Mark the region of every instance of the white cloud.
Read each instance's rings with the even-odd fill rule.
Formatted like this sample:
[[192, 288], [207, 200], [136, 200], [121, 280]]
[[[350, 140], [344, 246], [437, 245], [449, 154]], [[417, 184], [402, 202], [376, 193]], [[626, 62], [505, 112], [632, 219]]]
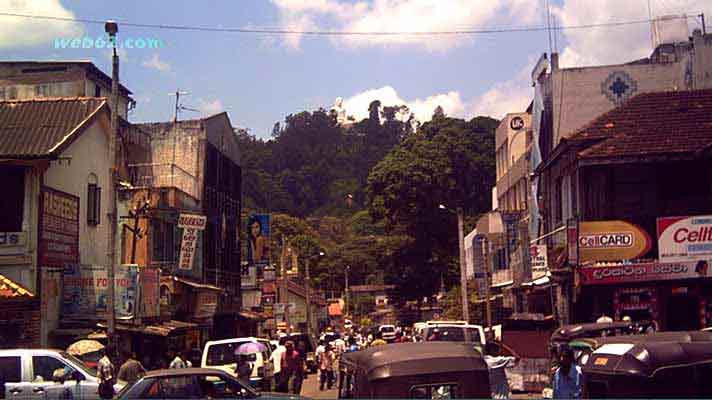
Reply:
[[[72, 21], [44, 20], [20, 17], [13, 17], [3, 16], [0, 31], [0, 49], [28, 47], [38, 45], [55, 46], [55, 39], [71, 39], [80, 37], [85, 33], [81, 24]], [[2, 11], [8, 13], [39, 15], [48, 15], [66, 18], [75, 18], [74, 14], [63, 6], [59, 0], [4, 0], [2, 4]]]
[[161, 72], [167, 72], [171, 70], [171, 65], [167, 62], [160, 60], [158, 53], [153, 53], [150, 58], [143, 61], [142, 65], [147, 68], [154, 69]]
[[203, 99], [198, 99], [198, 108], [203, 116], [207, 116], [216, 114], [224, 111], [224, 107], [222, 103], [219, 99], [215, 99], [211, 101], [207, 101]]
[[[565, 67], [622, 63], [649, 56], [652, 50], [650, 23], [641, 23], [615, 27], [609, 27], [593, 29], [565, 30], [563, 34], [566, 45], [561, 52], [560, 66]], [[648, 18], [647, 0], [599, 0], [595, 1], [585, 0], [566, 0], [560, 7], [552, 7], [552, 12], [559, 26], [569, 26], [626, 21], [640, 21]], [[678, 0], [673, 2], [661, 0], [654, 0], [650, 2], [653, 17], [675, 14], [697, 14], [701, 11], [712, 14], [712, 3], [708, 0]], [[699, 23], [695, 20], [688, 20], [690, 28], [698, 27]]]
[[404, 100], [392, 86], [385, 86], [380, 88], [366, 90], [343, 100], [343, 107], [345, 108], [347, 115], [352, 116], [358, 121], [368, 117], [368, 109], [371, 102], [375, 100], [379, 100], [382, 106], [391, 106], [406, 105], [418, 120], [422, 122], [430, 120], [436, 107], [441, 106], [446, 114], [450, 116], [463, 116], [465, 110], [465, 106], [457, 91], [452, 91], [445, 93], [433, 95], [423, 99]]
[[[272, 0], [273, 4], [278, 8], [282, 25], [284, 29], [306, 26], [343, 31], [364, 32], [409, 32], [462, 30], [495, 26], [507, 23], [527, 24], [538, 20], [541, 14], [538, 2], [522, 0], [377, 0], [350, 2], [343, 0]], [[407, 45], [423, 47], [431, 51], [444, 51], [475, 39], [470, 35], [427, 36], [423, 35], [367, 35], [354, 35], [335, 38], [332, 42], [339, 46], [355, 47], [374, 46], [402, 46]], [[286, 39], [292, 47], [298, 46], [301, 36], [291, 35]]]
[[532, 61], [523, 68], [511, 79], [501, 82], [495, 83], [491, 88], [481, 95], [469, 102], [469, 110], [472, 116], [490, 116], [497, 119], [501, 119], [507, 113], [524, 111], [533, 98], [533, 89], [531, 85], [530, 73], [534, 62]]

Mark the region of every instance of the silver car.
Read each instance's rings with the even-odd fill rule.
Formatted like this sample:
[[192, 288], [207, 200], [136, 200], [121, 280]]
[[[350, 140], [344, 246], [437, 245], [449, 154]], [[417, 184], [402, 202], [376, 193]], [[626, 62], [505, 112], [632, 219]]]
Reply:
[[[87, 400], [99, 399], [98, 389], [99, 383], [95, 369], [89, 368], [79, 359], [61, 350], [39, 349], [9, 349], [0, 351], [0, 372], [4, 385], [4, 399], [28, 400], [37, 399], [63, 399], [67, 398]], [[115, 387], [116, 393], [123, 388], [124, 382], [119, 382]]]

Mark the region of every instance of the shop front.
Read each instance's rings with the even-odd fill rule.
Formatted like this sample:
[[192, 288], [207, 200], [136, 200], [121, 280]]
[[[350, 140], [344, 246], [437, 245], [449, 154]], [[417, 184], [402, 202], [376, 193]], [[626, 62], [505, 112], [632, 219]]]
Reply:
[[706, 271], [701, 271], [695, 262], [679, 263], [654, 262], [633, 263], [608, 263], [604, 265], [580, 267], [578, 277], [580, 289], [577, 305], [578, 320], [586, 321], [586, 315], [594, 319], [604, 315], [620, 320], [627, 316], [634, 321], [652, 321], [659, 329], [668, 331], [701, 329], [712, 323], [712, 280], [706, 275]]

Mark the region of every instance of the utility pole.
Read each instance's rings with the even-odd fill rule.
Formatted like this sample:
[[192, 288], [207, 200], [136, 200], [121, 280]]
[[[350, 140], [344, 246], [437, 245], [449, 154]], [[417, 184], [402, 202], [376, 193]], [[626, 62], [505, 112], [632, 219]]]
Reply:
[[467, 280], [466, 261], [464, 245], [464, 213], [462, 207], [457, 207], [458, 230], [459, 248], [460, 270], [461, 287], [462, 307], [463, 319], [469, 323], [470, 319], [469, 308], [469, 303], [467, 287]]
[[345, 290], [344, 315], [344, 319], [348, 313], [349, 297], [349, 272], [351, 267], [350, 266], [346, 266], [345, 273]]
[[306, 311], [306, 334], [311, 335], [312, 326], [311, 321], [311, 305], [310, 282], [310, 269], [309, 267], [310, 257], [305, 259], [305, 289]]
[[108, 284], [108, 319], [107, 323], [108, 333], [108, 341], [111, 348], [116, 349], [115, 324], [115, 287], [114, 282], [115, 278], [116, 258], [116, 234], [118, 221], [116, 192], [117, 184], [116, 146], [119, 133], [118, 115], [119, 111], [119, 60], [116, 48], [116, 35], [118, 31], [118, 25], [113, 21], [110, 20], [105, 23], [105, 31], [109, 36], [113, 45], [112, 68], [112, 87], [110, 133], [109, 137], [110, 193], [110, 200], [108, 220], [109, 225], [108, 234], [107, 270]]

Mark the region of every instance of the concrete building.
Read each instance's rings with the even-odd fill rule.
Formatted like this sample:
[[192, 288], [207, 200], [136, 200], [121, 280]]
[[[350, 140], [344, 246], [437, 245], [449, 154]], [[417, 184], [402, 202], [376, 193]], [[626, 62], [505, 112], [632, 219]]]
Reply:
[[[80, 97], [104, 97], [109, 98], [111, 94], [111, 77], [99, 69], [90, 61], [0, 61], [0, 101], [7, 100], [21, 100], [41, 98]], [[119, 88], [119, 116], [127, 120], [128, 112], [135, 106], [135, 102], [131, 96], [132, 92], [120, 83]]]
[[501, 121], [496, 130], [496, 176], [497, 210], [505, 212], [522, 211], [527, 209], [529, 187], [528, 183], [529, 173], [529, 152], [532, 140], [531, 123], [531, 113], [527, 112], [508, 113]]
[[109, 111], [106, 98], [55, 98], [51, 99], [15, 100], [0, 102], [0, 171], [0, 181], [4, 194], [0, 209], [0, 231], [6, 239], [0, 246], [0, 270], [2, 274], [34, 294], [41, 293], [42, 321], [39, 343], [46, 346], [51, 332], [58, 327], [61, 311], [61, 276], [66, 264], [106, 265], [108, 249], [107, 243], [109, 226], [105, 217], [110, 196], [115, 193], [110, 186], [108, 155]]

